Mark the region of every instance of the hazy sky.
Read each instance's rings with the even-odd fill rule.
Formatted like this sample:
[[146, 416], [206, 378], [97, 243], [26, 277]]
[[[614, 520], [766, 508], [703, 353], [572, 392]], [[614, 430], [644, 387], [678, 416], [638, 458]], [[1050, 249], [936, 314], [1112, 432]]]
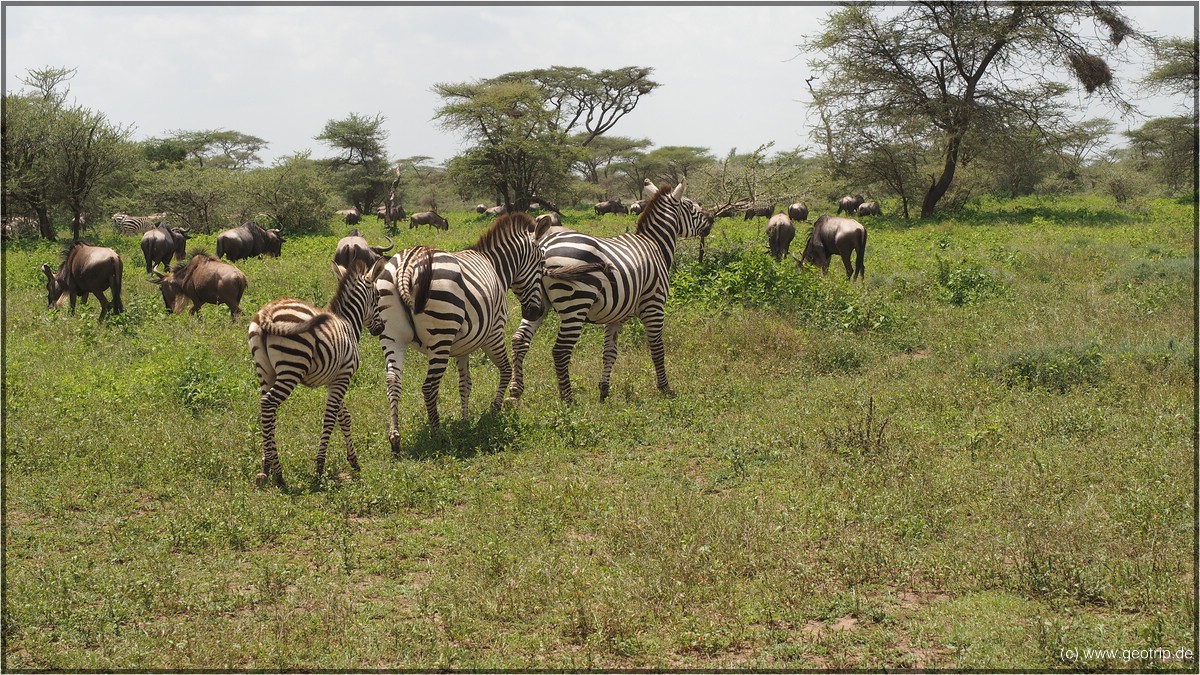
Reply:
[[[392, 158], [426, 154], [441, 162], [464, 149], [458, 134], [444, 131], [431, 117], [443, 101], [430, 90], [434, 83], [471, 81], [508, 72], [558, 65], [600, 69], [649, 65], [661, 87], [647, 97], [609, 133], [652, 140], [655, 145], [701, 145], [721, 156], [733, 147], [746, 152], [772, 140], [777, 150], [809, 145], [805, 79], [813, 72], [796, 45], [818, 30], [834, 4], [727, 6], [333, 6], [136, 6], [4, 6], [5, 90], [21, 90], [19, 79], [31, 68], [61, 66], [79, 69], [69, 88], [73, 99], [135, 129], [135, 138], [162, 136], [173, 130], [229, 129], [261, 137], [270, 143], [261, 157], [266, 161], [309, 148], [319, 158], [333, 153], [314, 138], [328, 120], [383, 113]], [[1142, 29], [1156, 35], [1191, 36], [1195, 28], [1195, 3], [1126, 4], [1125, 10]], [[1173, 101], [1145, 101], [1144, 109], [1157, 116], [1176, 112]], [[1117, 120], [1118, 130], [1139, 127], [1143, 119]], [[1116, 117], [1110, 110], [1094, 105], [1088, 116]], [[1143, 68], [1121, 70], [1126, 77], [1141, 77]]]

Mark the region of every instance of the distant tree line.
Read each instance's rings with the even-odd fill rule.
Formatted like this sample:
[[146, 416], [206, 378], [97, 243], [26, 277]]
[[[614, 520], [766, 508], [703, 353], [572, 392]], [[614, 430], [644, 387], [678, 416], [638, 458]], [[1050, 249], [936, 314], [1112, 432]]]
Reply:
[[[433, 117], [468, 141], [468, 148], [442, 165], [425, 156], [388, 157], [385, 116], [353, 113], [328, 122], [314, 137], [332, 151], [325, 159], [301, 152], [262, 166], [267, 140], [232, 129], [181, 130], [134, 142], [131, 129], [68, 99], [73, 69], [46, 67], [28, 72], [22, 91], [5, 93], [3, 129], [3, 216], [33, 218], [43, 239], [56, 239], [56, 225], [69, 224], [72, 238], [107, 221], [112, 213], [167, 213], [195, 231], [208, 231], [246, 220], [265, 220], [292, 232], [327, 230], [335, 211], [349, 207], [367, 215], [390, 199], [413, 210], [468, 208], [479, 202], [524, 210], [536, 199], [576, 207], [614, 198], [638, 199], [644, 179], [673, 185], [686, 177], [690, 194], [708, 208], [733, 210], [803, 200], [831, 204], [841, 194], [858, 193], [886, 200], [904, 218], [958, 208], [973, 196], [1098, 191], [1123, 201], [1151, 195], [1190, 195], [1195, 181], [1197, 50], [1195, 38], [1154, 41], [1137, 31], [1112, 3], [1008, 4], [937, 2], [902, 6], [852, 5], [832, 11], [824, 29], [804, 44], [816, 74], [807, 80], [815, 150], [760, 148], [718, 156], [703, 145], [653, 147], [652, 139], [623, 137], [609, 132], [659, 87], [651, 68], [636, 66], [600, 71], [558, 66], [433, 87], [443, 101]], [[1149, 50], [1154, 70], [1140, 85], [1143, 90], [1178, 97], [1180, 114], [1152, 119], [1125, 134], [1125, 148], [1106, 149], [1115, 124], [1103, 119], [1075, 121], [1063, 95], [1071, 88], [1053, 77], [1056, 72], [1125, 112], [1133, 111], [1105, 59], [1126, 58], [1131, 45]]]

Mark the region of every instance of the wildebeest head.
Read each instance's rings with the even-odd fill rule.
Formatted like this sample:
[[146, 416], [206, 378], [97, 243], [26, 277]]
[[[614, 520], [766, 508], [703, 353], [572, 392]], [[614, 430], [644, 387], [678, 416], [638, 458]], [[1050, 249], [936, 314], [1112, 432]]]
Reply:
[[815, 228], [810, 233], [800, 259], [801, 264], [812, 264], [824, 270], [828, 268], [830, 258], [830, 254], [817, 238]]
[[60, 273], [56, 273], [48, 264], [43, 263], [41, 269], [47, 278], [46, 286], [48, 303], [46, 307], [51, 308], [62, 305], [65, 300], [64, 295], [66, 288], [66, 283]]
[[156, 270], [151, 270], [156, 277], [150, 281], [159, 286], [166, 309], [174, 313], [181, 312], [186, 303], [186, 298], [182, 291], [181, 285], [176, 278], [177, 273], [184, 263], [179, 263], [173, 272], [164, 274]]

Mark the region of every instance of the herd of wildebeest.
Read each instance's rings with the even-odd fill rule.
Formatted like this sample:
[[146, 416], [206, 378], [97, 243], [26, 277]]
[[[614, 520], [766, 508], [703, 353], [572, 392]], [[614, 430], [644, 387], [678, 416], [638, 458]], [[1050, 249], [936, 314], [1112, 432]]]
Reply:
[[[387, 246], [370, 244], [356, 228], [338, 241], [330, 259], [339, 280], [338, 292], [325, 310], [284, 298], [265, 305], [250, 323], [251, 349], [259, 368], [265, 460], [259, 484], [272, 474], [282, 486], [282, 474], [274, 448], [274, 409], [291, 391], [271, 391], [271, 383], [278, 374], [272, 369], [291, 367], [299, 373], [291, 385], [324, 386], [331, 389], [326, 411], [326, 425], [318, 458], [318, 477], [323, 466], [326, 441], [335, 423], [341, 426], [346, 438], [348, 460], [357, 469], [349, 432], [349, 415], [340, 400], [344, 387], [333, 402], [333, 381], [347, 381], [358, 365], [357, 342], [364, 324], [377, 336], [382, 331], [379, 305], [386, 302], [375, 287], [378, 277], [405, 273], [392, 268], [419, 253], [431, 260], [441, 252], [420, 245], [394, 254], [385, 272], [386, 255], [395, 245], [389, 236]], [[476, 213], [496, 219], [476, 244], [465, 251], [483, 251], [500, 239], [497, 230], [521, 232], [517, 238], [530, 240], [540, 262], [536, 280], [543, 308], [554, 307], [561, 315], [565, 310], [549, 299], [555, 284], [571, 282], [599, 293], [619, 294], [615, 289], [648, 275], [638, 271], [616, 270], [616, 265], [663, 268], [663, 260], [603, 260], [606, 251], [620, 251], [620, 246], [641, 246], [647, 250], [667, 249], [665, 259], [667, 270], [673, 258], [676, 237], [704, 236], [711, 230], [713, 219], [735, 215], [728, 208], [712, 213], [681, 196], [683, 185], [661, 192], [646, 180], [647, 198], [624, 206], [619, 199], [594, 204], [597, 217], [606, 213], [639, 214], [636, 231], [610, 238], [594, 238], [562, 226], [561, 213], [552, 204], [532, 204], [532, 209], [551, 209], [533, 218], [522, 212], [510, 213], [507, 207], [478, 205]], [[148, 280], [158, 286], [167, 310], [179, 314], [191, 303], [193, 315], [205, 304], [226, 305], [234, 322], [243, 313], [240, 304], [249, 280], [234, 263], [245, 258], [280, 256], [285, 239], [279, 229], [266, 229], [257, 222], [247, 222], [217, 234], [215, 255], [199, 249], [185, 254], [189, 229], [171, 225], [167, 215], [140, 235]], [[100, 318], [123, 311], [122, 292], [123, 260], [115, 250], [76, 241], [69, 245], [57, 270], [43, 263], [49, 307], [61, 306], [68, 299], [73, 314], [76, 302], [94, 294], [101, 306]], [[865, 227], [850, 215], [880, 215], [879, 203], [848, 195], [839, 201], [836, 212], [816, 218], [797, 264], [812, 264], [826, 272], [833, 255], [842, 257], [848, 279], [864, 278]], [[670, 393], [662, 366], [661, 305], [669, 289], [669, 280], [663, 274], [656, 288], [638, 292], [659, 296], [657, 318], [631, 310], [619, 316], [608, 310], [594, 311], [581, 320], [606, 325], [605, 371], [601, 384], [603, 397], [615, 352], [615, 333], [629, 315], [656, 322], [651, 348], [662, 391]], [[777, 262], [788, 256], [798, 223], [808, 222], [809, 208], [799, 201], [776, 214], [774, 207], [741, 209], [745, 219], [765, 217], [768, 252]], [[499, 268], [506, 264], [488, 252], [499, 272], [488, 272], [499, 278], [501, 298], [510, 289], [521, 291], [524, 336], [517, 366], [541, 317], [526, 328], [531, 316], [529, 291], [513, 273]], [[583, 238], [586, 255], [551, 272], [547, 245], [563, 233]], [[287, 353], [307, 355], [264, 365], [255, 340], [265, 349], [267, 334], [291, 340]], [[411, 214], [409, 228], [425, 225], [446, 230], [450, 221], [433, 211]], [[565, 400], [570, 400], [565, 361], [560, 364], [563, 337], [561, 333], [555, 347], [555, 360]], [[410, 334], [399, 344], [400, 358], [409, 343], [434, 358], [432, 347]], [[409, 322], [425, 308], [428, 298], [405, 298]], [[461, 376], [469, 393], [469, 366], [464, 366], [466, 357], [456, 352]], [[145, 221], [115, 213], [113, 223], [119, 232], [129, 232], [120, 223]], [[427, 379], [425, 392], [432, 426], [437, 427], [436, 402], [431, 403]], [[347, 224], [356, 225], [362, 217], [355, 209], [339, 212]], [[504, 300], [500, 302], [499, 316], [486, 319], [502, 327], [508, 318]], [[387, 221], [390, 225], [406, 216], [402, 208], [395, 206]], [[278, 305], [291, 302], [294, 316], [280, 318]], [[398, 373], [392, 373], [389, 361], [389, 397], [394, 380], [398, 395]], [[509, 375], [501, 361], [489, 351], [504, 379]], [[456, 307], [476, 303], [475, 299], [459, 297]], [[691, 230], [674, 223], [690, 219], [694, 221]], [[619, 305], [627, 300], [610, 298], [599, 302]], [[470, 346], [471, 352], [485, 347], [478, 340]], [[460, 296], [474, 292], [463, 282]], [[274, 399], [269, 418], [265, 412], [272, 394]], [[667, 227], [665, 238], [653, 230]], [[645, 297], [628, 302], [646, 305]], [[515, 351], [519, 332], [510, 340]], [[395, 427], [395, 404], [393, 396], [393, 436]], [[391, 437], [394, 453], [398, 448], [395, 437]], [[569, 339], [567, 359], [574, 342]], [[387, 216], [381, 206], [377, 216]], [[597, 242], [592, 249], [585, 242]], [[632, 275], [623, 281], [620, 274]], [[466, 415], [466, 395], [462, 406]]]

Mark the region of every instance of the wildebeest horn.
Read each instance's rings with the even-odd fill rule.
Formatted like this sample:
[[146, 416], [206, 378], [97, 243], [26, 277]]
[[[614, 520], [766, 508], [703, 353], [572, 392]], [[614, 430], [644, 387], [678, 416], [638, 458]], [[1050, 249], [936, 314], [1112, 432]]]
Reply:
[[41, 266], [41, 270], [47, 277], [53, 278], [53, 271], [51, 267], [47, 264], [43, 263]]
[[389, 245], [387, 247], [375, 246], [370, 247], [374, 252], [380, 255], [387, 251], [391, 250], [394, 246], [394, 242], [390, 236], [385, 235], [385, 238], [389, 241]]
[[158, 277], [160, 280], [165, 278], [167, 276], [165, 273], [161, 272], [155, 268], [151, 268], [151, 273]]

